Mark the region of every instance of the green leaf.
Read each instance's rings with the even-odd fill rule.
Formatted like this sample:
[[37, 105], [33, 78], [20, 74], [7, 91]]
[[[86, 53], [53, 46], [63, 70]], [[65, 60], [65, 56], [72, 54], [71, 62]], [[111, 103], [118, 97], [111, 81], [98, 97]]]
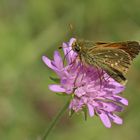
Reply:
[[55, 93], [59, 96], [67, 96], [67, 94], [65, 93]]
[[60, 79], [58, 78], [54, 78], [50, 76], [49, 78], [56, 83], [60, 83]]
[[72, 108], [69, 112], [69, 116], [72, 117], [74, 113], [75, 113], [73, 109]]
[[87, 108], [85, 107], [83, 107], [83, 110], [85, 121], [87, 120]]

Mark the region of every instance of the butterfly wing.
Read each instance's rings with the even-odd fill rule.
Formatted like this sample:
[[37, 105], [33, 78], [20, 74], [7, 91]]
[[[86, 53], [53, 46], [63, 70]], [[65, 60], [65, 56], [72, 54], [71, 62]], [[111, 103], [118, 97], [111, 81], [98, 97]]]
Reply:
[[123, 84], [126, 83], [126, 79], [125, 76], [130, 66], [131, 62], [135, 56], [139, 53], [140, 49], [140, 45], [137, 42], [133, 41], [128, 41], [130, 42], [112, 43], [95, 43], [97, 44], [93, 47], [88, 48], [88, 52], [83, 54], [87, 56], [84, 56], [85, 62], [91, 65], [93, 65], [100, 68], [104, 70], [114, 79], [118, 82]]
[[123, 50], [130, 55], [132, 61], [136, 56], [136, 54], [137, 56], [140, 50], [140, 44], [138, 42], [134, 41], [127, 41], [125, 42], [112, 43], [108, 43], [98, 42], [95, 44], [99, 44], [97, 46], [101, 47], [119, 49]]

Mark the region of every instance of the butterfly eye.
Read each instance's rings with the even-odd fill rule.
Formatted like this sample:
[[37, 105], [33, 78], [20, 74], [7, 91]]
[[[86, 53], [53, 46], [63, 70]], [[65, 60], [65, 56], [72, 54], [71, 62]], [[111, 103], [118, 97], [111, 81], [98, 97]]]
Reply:
[[74, 51], [79, 52], [80, 50], [80, 48], [77, 44], [74, 49]]
[[73, 41], [72, 47], [73, 51], [77, 52], [78, 54], [80, 52], [81, 48], [79, 44], [75, 41], [74, 43]]

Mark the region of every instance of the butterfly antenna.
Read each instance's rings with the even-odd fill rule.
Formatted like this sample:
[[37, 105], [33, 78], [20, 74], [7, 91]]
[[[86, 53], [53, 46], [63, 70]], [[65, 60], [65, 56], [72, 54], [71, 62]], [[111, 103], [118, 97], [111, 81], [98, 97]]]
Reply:
[[70, 22], [69, 27], [70, 33], [73, 34], [74, 32], [74, 28], [72, 24]]
[[77, 38], [76, 34], [75, 33], [74, 27], [72, 23], [69, 23], [69, 29], [71, 38], [72, 37]]

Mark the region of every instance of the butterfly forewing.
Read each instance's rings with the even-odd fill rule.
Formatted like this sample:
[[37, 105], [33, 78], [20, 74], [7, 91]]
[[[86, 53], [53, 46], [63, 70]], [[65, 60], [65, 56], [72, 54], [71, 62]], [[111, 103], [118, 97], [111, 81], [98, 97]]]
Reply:
[[[94, 57], [97, 61], [98, 64], [102, 64], [106, 65], [110, 67], [112, 67], [118, 70], [119, 71], [121, 71], [125, 73], [126, 70], [126, 73], [128, 68], [129, 68], [131, 62], [130, 60], [130, 56], [126, 53], [121, 50], [118, 50], [110, 49], [106, 51], [106, 50], [99, 51], [101, 52], [99, 53], [96, 52], [95, 56], [93, 52]], [[90, 54], [89, 54], [90, 56], [92, 55]]]
[[125, 42], [112, 43], [108, 43], [104, 44], [98, 46], [103, 47], [105, 47], [110, 48], [119, 49], [123, 50], [130, 55], [132, 61], [134, 57], [135, 58], [137, 54], [138, 56], [138, 54], [140, 50], [140, 46], [138, 42], [134, 41], [127, 41]]

